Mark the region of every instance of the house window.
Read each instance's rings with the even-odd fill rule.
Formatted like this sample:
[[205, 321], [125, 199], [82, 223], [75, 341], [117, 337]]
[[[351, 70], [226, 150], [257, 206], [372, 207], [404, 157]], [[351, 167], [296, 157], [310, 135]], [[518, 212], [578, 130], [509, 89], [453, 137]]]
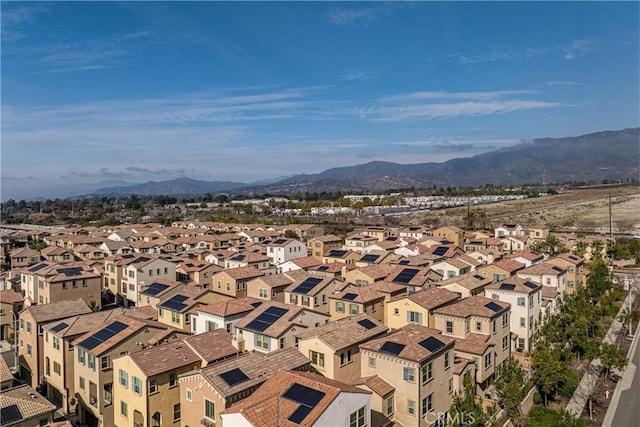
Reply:
[[453, 392], [453, 378], [450, 378], [448, 382], [448, 392], [451, 393]]
[[307, 296], [303, 296], [302, 299], [302, 305], [305, 306], [309, 306], [309, 297]]
[[518, 338], [518, 349], [522, 350], [524, 349], [525, 341], [523, 338]]
[[56, 374], [60, 375], [61, 371], [61, 365], [57, 362], [54, 361], [53, 364], [53, 370]]
[[103, 389], [104, 401], [104, 405], [109, 407], [112, 403], [112, 392], [113, 386], [111, 382], [110, 384], [106, 384]]
[[171, 319], [172, 323], [180, 323], [180, 313], [174, 312], [172, 310], [171, 315]]
[[190, 402], [192, 402], [193, 397], [193, 393], [191, 389], [187, 389], [186, 392], [186, 400]]
[[394, 396], [392, 395], [386, 399], [386, 415], [388, 416], [392, 416], [394, 413]]
[[358, 314], [359, 310], [359, 309], [358, 305], [354, 304], [349, 304], [349, 310], [352, 315]]
[[268, 293], [267, 289], [261, 288], [259, 290], [259, 297], [262, 298], [268, 298]]
[[110, 360], [109, 356], [105, 356], [101, 358], [101, 368], [102, 370], [106, 370], [110, 368]]
[[352, 355], [351, 350], [349, 350], [346, 352], [347, 353], [343, 352], [340, 354], [341, 360], [341, 366], [350, 363], [352, 360]]
[[482, 323], [480, 321], [476, 321], [476, 331], [482, 331]]
[[85, 378], [83, 377], [79, 377], [79, 388], [83, 390], [85, 390]]
[[297, 295], [290, 294], [290, 303], [293, 304], [297, 304], [298, 300], [298, 299]]
[[59, 337], [53, 336], [53, 345], [54, 349], [59, 350], [60, 350], [60, 341]]
[[497, 331], [496, 323], [496, 319], [495, 318], [492, 322], [492, 334], [495, 334]]
[[26, 324], [26, 332], [29, 334], [31, 334], [31, 330], [32, 330], [31, 326], [31, 322], [27, 321]]
[[484, 363], [485, 369], [488, 369], [491, 365], [491, 353], [487, 353], [484, 357]]
[[266, 336], [261, 334], [254, 334], [254, 345], [259, 348], [266, 349], [264, 350], [269, 350], [270, 346], [269, 337]]
[[520, 317], [519, 319], [519, 323], [520, 327], [525, 327], [526, 325], [526, 319], [524, 317]]
[[403, 376], [404, 380], [410, 382], [414, 382], [415, 380], [415, 368], [405, 367], [403, 369]]
[[96, 358], [92, 354], [88, 354], [88, 364], [87, 362], [88, 367], [94, 371], [95, 371], [96, 365]]
[[525, 306], [525, 298], [523, 297], [517, 297], [517, 305], [520, 306]]
[[315, 365], [319, 367], [324, 367], [325, 365], [324, 354], [313, 351], [310, 351], [310, 359], [312, 364]]
[[128, 406], [126, 402], [122, 401], [121, 400], [120, 411], [122, 416], [127, 417], [128, 417]]
[[85, 364], [85, 351], [79, 348], [78, 349], [78, 362], [83, 365]]
[[155, 412], [152, 417], [151, 420], [151, 427], [161, 427], [161, 415], [159, 412]]
[[503, 348], [505, 351], [508, 347], [508, 335], [505, 335], [503, 338]]
[[446, 333], [452, 334], [453, 332], [453, 322], [451, 321], [446, 321]]
[[422, 313], [415, 312], [411, 311], [407, 311], [407, 322], [411, 323], [422, 324]]
[[429, 362], [429, 363], [422, 367], [422, 384], [424, 384], [433, 379], [433, 362]]
[[375, 357], [369, 357], [368, 360], [368, 366], [374, 368], [376, 367], [376, 361]]
[[169, 376], [169, 388], [174, 387], [178, 384], [177, 382], [177, 378], [175, 373], [171, 373]]
[[126, 388], [128, 387], [128, 373], [121, 369], [117, 370], [119, 371], [118, 376], [120, 385]]
[[344, 313], [345, 311], [345, 306], [343, 302], [336, 302], [336, 312], [340, 313]]
[[394, 308], [394, 310], [393, 314], [396, 316], [400, 315], [399, 314], [399, 310], [398, 308]]
[[207, 321], [205, 323], [206, 327], [206, 331], [208, 332], [212, 331], [216, 329], [216, 324], [215, 322]]
[[149, 394], [152, 394], [157, 392], [158, 390], [157, 383], [157, 379], [154, 377], [152, 377], [148, 379], [148, 389]]
[[26, 347], [27, 355], [31, 356], [32, 354], [32, 348], [31, 344], [27, 344]]
[[135, 394], [140, 395], [142, 394], [142, 380], [136, 376], [132, 376], [132, 390]]
[[349, 427], [364, 427], [366, 426], [366, 422], [365, 407], [361, 407], [361, 408], [354, 412], [350, 414], [350, 422]]
[[425, 416], [429, 413], [433, 411], [433, 393], [430, 393], [429, 395], [422, 399], [422, 415]]
[[502, 321], [503, 327], [508, 325], [509, 322], [508, 317], [508, 313], [504, 313], [502, 317]]
[[279, 339], [279, 348], [281, 349], [285, 348], [285, 340], [286, 336], [285, 338], [284, 336]]
[[205, 412], [204, 416], [209, 419], [214, 420], [215, 420], [215, 403], [205, 398]]
[[444, 355], [444, 365], [445, 369], [448, 369], [450, 367], [450, 363], [449, 352], [446, 352]]
[[415, 401], [411, 400], [407, 400], [407, 413], [410, 415], [415, 415]]
[[181, 417], [181, 413], [180, 404], [178, 403], [173, 405], [173, 422], [175, 422], [179, 421]]

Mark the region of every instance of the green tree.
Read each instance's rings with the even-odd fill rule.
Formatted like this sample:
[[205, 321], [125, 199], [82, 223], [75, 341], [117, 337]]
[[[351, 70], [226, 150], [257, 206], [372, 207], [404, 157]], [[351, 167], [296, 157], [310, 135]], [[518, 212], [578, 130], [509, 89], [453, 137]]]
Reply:
[[578, 241], [576, 244], [575, 248], [573, 250], [573, 254], [579, 257], [584, 258], [585, 255], [587, 251], [587, 244], [583, 241]]
[[621, 311], [618, 317], [618, 319], [623, 325], [627, 330], [629, 335], [633, 335], [633, 326], [634, 314], [632, 309], [628, 307], [627, 307]]
[[606, 378], [609, 376], [611, 368], [623, 369], [627, 362], [627, 358], [621, 353], [619, 348], [614, 344], [603, 342], [600, 348], [600, 353], [599, 357], [602, 365], [606, 370], [605, 383], [606, 385]]
[[560, 385], [565, 379], [566, 372], [568, 365], [560, 347], [553, 347], [544, 342], [539, 342], [534, 350], [532, 354], [532, 358], [533, 378], [539, 390], [544, 395], [545, 408], [548, 403], [548, 396], [556, 393]]
[[286, 231], [285, 229], [284, 235], [286, 238], [299, 239], [299, 237], [297, 233], [294, 230], [288, 229]]
[[511, 357], [505, 361], [500, 371], [500, 374], [494, 382], [497, 394], [501, 401], [501, 404], [505, 410], [515, 426], [523, 426], [523, 415], [521, 411], [521, 405], [527, 393], [527, 383], [525, 371], [518, 361]]
[[591, 244], [591, 252], [592, 258], [598, 260], [602, 260], [603, 258], [603, 251], [605, 247], [604, 243], [600, 240], [595, 239]]
[[465, 390], [455, 393], [452, 404], [449, 411], [449, 417], [446, 424], [450, 427], [483, 427], [487, 425], [486, 418], [483, 408], [476, 395], [476, 389], [475, 382], [471, 375], [465, 375], [463, 382]]

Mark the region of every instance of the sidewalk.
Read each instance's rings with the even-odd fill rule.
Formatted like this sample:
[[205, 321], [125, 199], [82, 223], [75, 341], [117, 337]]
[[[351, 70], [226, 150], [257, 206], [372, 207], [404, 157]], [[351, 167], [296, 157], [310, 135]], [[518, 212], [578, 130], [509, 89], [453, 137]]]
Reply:
[[[579, 418], [588, 400], [603, 369], [599, 359], [593, 359], [590, 364], [587, 371], [581, 380], [566, 408], [567, 411]], [[615, 343], [619, 334], [623, 329], [623, 325], [618, 320], [616, 315], [603, 341], [607, 343]], [[635, 294], [630, 291], [621, 306], [620, 311], [632, 305]]]

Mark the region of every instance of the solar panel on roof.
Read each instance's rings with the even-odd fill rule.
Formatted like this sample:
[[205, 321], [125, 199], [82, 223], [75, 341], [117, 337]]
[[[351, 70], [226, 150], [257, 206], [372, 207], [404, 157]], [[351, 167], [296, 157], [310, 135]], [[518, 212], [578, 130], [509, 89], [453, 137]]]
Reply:
[[293, 383], [289, 388], [282, 396], [283, 397], [301, 405], [287, 418], [293, 423], [300, 424], [304, 419], [317, 405], [324, 397], [326, 393], [297, 383]]
[[169, 287], [169, 285], [158, 283], [153, 283], [146, 288], [141, 294], [154, 296], [160, 293]]
[[428, 338], [420, 342], [419, 341], [419, 345], [433, 353], [445, 346], [445, 344], [441, 341], [434, 337], [428, 337]]
[[524, 282], [524, 285], [531, 289], [535, 289], [539, 287], [540, 286], [531, 282], [527, 281], [528, 282]]
[[17, 405], [13, 404], [6, 407], [0, 408], [0, 425], [7, 425], [23, 419], [23, 417]]
[[484, 280], [485, 278], [483, 276], [476, 274], [474, 275], [473, 276], [473, 277], [479, 280]]
[[269, 327], [276, 321], [290, 310], [277, 307], [269, 307], [262, 313], [249, 323], [246, 327], [246, 329], [251, 330], [255, 332], [263, 332]]
[[175, 312], [179, 312], [186, 308], [188, 306], [185, 304], [181, 303], [174, 300], [169, 300], [164, 303], [160, 305], [160, 307], [168, 309]]
[[67, 324], [63, 322], [60, 323], [52, 328], [51, 327], [51, 331], [56, 332], [56, 333], [68, 327], [68, 324]]
[[418, 269], [411, 269], [405, 268], [392, 280], [393, 282], [402, 283], [408, 283], [416, 276], [419, 271]]
[[343, 296], [343, 299], [351, 301], [355, 299], [359, 295], [352, 293], [348, 293]]
[[502, 307], [499, 305], [493, 302], [490, 302], [486, 304], [485, 307], [495, 312], [498, 312], [502, 310]]
[[345, 250], [330, 250], [329, 252], [329, 256], [332, 257], [342, 257], [348, 252]]
[[375, 262], [379, 257], [379, 255], [367, 254], [369, 255], [365, 255], [358, 261], [365, 262]]
[[240, 369], [235, 367], [235, 369], [223, 373], [219, 375], [230, 387], [248, 380], [250, 378]]
[[321, 282], [322, 282], [323, 278], [310, 277], [306, 279], [292, 291], [293, 293], [306, 294], [310, 291]]
[[83, 273], [84, 269], [81, 267], [70, 267], [66, 268], [62, 268], [56, 269], [57, 272], [69, 276], [73, 276], [80, 275]]
[[406, 345], [393, 342], [387, 341], [380, 347], [379, 351], [385, 353], [396, 356], [398, 356], [404, 348], [405, 346]]
[[243, 261], [245, 259], [245, 255], [237, 255], [230, 259], [233, 261]]
[[368, 319], [363, 319], [357, 322], [357, 323], [364, 327], [368, 330], [373, 328], [377, 325], [375, 323]]
[[397, 264], [402, 265], [408, 265], [410, 264], [410, 260], [402, 260]]
[[278, 239], [273, 242], [273, 243], [278, 245], [281, 244], [285, 243], [288, 240], [284, 239]]
[[259, 307], [262, 303], [263, 302], [254, 302], [249, 305], [253, 306], [255, 308]]
[[504, 283], [506, 284], [501, 284], [499, 289], [501, 290], [505, 290], [512, 291], [515, 289], [516, 285], [514, 284], [510, 284]]
[[41, 264], [36, 264], [36, 265], [28, 269], [28, 271], [32, 272], [36, 272], [47, 266], [47, 264], [45, 263], [39, 263]]
[[316, 269], [319, 271], [325, 271], [329, 269], [329, 266], [321, 266]]
[[565, 270], [557, 266], [553, 266], [552, 269], [559, 272], [563, 272]]
[[448, 250], [450, 248], [443, 246], [438, 246], [433, 252], [434, 255], [441, 256], [445, 254]]
[[99, 345], [103, 342], [92, 336], [80, 342], [79, 346], [83, 347], [89, 350], [91, 350]]
[[119, 321], [115, 321], [86, 339], [82, 341], [79, 345], [89, 350], [94, 348], [120, 332], [127, 328], [127, 325]]

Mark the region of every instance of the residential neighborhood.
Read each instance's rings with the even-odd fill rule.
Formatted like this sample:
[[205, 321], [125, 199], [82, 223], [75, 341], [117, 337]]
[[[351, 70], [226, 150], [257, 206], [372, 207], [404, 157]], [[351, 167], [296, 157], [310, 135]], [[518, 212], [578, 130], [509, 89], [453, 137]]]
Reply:
[[[548, 227], [504, 224], [491, 231], [466, 232], [457, 227], [365, 227], [343, 237], [324, 233], [321, 225], [291, 229], [260, 224], [232, 224], [178, 220], [169, 227], [151, 223], [99, 227], [57, 228], [28, 235], [23, 247], [8, 252], [12, 265], [3, 273], [1, 338], [14, 343], [17, 355], [14, 369], [7, 365], [3, 406], [32, 395], [33, 417], [25, 410], [16, 410], [24, 425], [45, 425], [60, 416], [91, 427], [124, 426], [239, 426], [286, 425], [413, 426], [445, 426], [456, 397], [463, 394], [468, 383], [483, 406], [498, 406], [494, 384], [506, 364], [514, 358], [530, 369], [536, 334], [567, 297], [586, 287], [590, 273], [588, 261], [574, 252], [569, 239], [564, 253], [552, 254], [532, 250], [533, 243], [548, 238]], [[102, 254], [86, 258], [76, 250], [87, 242]], [[27, 246], [30, 239], [41, 243], [39, 252]]]

